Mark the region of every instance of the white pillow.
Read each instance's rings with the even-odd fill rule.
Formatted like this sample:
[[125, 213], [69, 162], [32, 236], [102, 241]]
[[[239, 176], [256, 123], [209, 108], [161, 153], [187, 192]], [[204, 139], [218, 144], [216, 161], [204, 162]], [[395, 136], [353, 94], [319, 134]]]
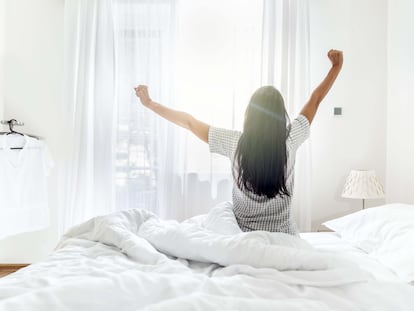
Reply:
[[341, 238], [370, 254], [370, 256], [376, 259], [396, 272], [402, 280], [410, 282], [414, 280], [414, 205], [395, 203], [367, 209], [363, 210], [335, 219], [325, 222], [323, 225], [340, 234]]

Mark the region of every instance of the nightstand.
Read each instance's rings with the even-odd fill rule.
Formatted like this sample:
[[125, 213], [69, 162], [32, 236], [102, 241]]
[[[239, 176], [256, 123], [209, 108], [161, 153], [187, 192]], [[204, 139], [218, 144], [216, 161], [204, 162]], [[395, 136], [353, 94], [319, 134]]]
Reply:
[[16, 271], [29, 265], [30, 264], [0, 264], [0, 278], [12, 273]]

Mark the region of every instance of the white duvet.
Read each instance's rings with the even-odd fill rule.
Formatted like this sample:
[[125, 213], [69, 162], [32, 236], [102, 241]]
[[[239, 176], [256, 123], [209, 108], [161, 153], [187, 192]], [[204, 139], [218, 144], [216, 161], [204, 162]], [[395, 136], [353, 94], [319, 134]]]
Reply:
[[0, 310], [100, 310], [330, 310], [414, 310], [414, 287], [403, 283], [377, 281], [370, 274], [338, 256], [317, 251], [303, 240], [282, 233], [256, 232], [242, 233], [238, 227], [231, 210], [227, 205], [221, 205], [211, 210], [208, 215], [183, 222], [163, 221], [147, 211], [135, 209], [98, 217], [73, 228], [65, 235], [54, 253], [44, 261], [30, 266], [0, 280]]

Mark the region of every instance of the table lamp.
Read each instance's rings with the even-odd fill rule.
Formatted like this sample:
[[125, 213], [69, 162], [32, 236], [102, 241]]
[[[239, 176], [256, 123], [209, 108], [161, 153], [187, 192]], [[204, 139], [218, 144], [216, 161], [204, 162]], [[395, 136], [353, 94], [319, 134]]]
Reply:
[[385, 194], [384, 193], [383, 187], [379, 181], [374, 170], [352, 170], [346, 180], [344, 188], [342, 193], [342, 197], [347, 198], [362, 199], [362, 208], [365, 209], [365, 199], [376, 199], [383, 198]]

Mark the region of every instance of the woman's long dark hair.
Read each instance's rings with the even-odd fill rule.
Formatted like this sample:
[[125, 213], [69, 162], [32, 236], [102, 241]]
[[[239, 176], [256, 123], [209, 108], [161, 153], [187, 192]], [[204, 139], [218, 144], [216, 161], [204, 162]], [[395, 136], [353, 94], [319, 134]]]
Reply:
[[286, 139], [288, 135], [287, 120], [289, 120], [285, 107], [283, 97], [277, 89], [271, 86], [264, 86], [255, 91], [251, 98], [245, 114], [244, 129], [235, 152], [234, 171], [236, 183], [240, 189], [246, 189], [258, 195], [266, 195], [269, 199], [279, 195], [284, 195], [291, 196], [286, 186], [286, 166], [287, 160]]

